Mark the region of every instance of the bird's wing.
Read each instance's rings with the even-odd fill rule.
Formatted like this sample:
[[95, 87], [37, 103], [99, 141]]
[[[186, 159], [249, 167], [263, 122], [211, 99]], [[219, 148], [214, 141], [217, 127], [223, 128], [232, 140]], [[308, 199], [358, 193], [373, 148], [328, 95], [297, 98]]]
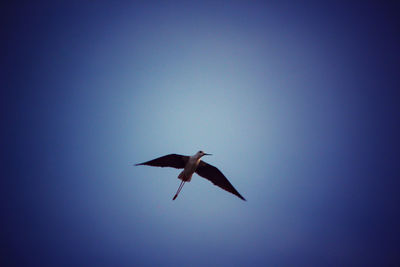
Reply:
[[159, 167], [167, 167], [180, 168], [184, 168], [186, 164], [188, 161], [189, 156], [180, 155], [176, 154], [170, 154], [165, 156], [164, 156], [145, 162], [137, 164], [135, 164], [135, 166], [142, 165], [154, 166]]
[[243, 200], [246, 200], [232, 185], [219, 169], [201, 160], [196, 170], [196, 173], [201, 176], [212, 182], [215, 185], [237, 196]]

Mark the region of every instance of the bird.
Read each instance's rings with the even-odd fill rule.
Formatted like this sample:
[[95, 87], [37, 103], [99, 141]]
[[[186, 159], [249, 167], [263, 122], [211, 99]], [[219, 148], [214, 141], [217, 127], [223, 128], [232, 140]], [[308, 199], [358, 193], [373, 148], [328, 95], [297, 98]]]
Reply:
[[190, 182], [193, 174], [196, 173], [200, 176], [210, 181], [215, 185], [235, 195], [246, 202], [246, 200], [232, 185], [229, 181], [219, 169], [201, 160], [202, 157], [206, 155], [213, 155], [204, 152], [201, 150], [195, 154], [191, 156], [182, 155], [176, 154], [169, 154], [146, 162], [135, 164], [135, 166], [144, 165], [158, 167], [170, 167], [179, 169], [183, 169], [181, 173], [177, 176], [181, 181], [177, 191], [172, 200], [175, 200], [178, 196], [185, 182]]

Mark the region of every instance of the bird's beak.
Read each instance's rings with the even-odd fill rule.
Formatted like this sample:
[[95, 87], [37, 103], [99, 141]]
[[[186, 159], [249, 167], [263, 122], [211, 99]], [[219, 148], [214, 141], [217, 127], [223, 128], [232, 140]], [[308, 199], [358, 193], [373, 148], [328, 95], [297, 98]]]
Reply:
[[204, 153], [204, 155], [211, 155], [213, 154]]

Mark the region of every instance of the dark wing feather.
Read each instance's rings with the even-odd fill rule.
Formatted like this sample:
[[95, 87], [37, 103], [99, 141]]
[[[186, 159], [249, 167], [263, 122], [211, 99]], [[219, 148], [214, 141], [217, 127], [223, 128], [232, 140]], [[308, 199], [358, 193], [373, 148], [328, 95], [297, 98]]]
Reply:
[[212, 182], [215, 185], [237, 196], [243, 200], [246, 200], [232, 185], [219, 169], [201, 160], [196, 170], [196, 173], [201, 176]]
[[135, 166], [142, 165], [154, 166], [159, 167], [167, 167], [180, 168], [184, 168], [187, 162], [189, 157], [187, 156], [175, 154], [171, 154], [164, 156], [145, 162], [137, 164], [135, 164]]

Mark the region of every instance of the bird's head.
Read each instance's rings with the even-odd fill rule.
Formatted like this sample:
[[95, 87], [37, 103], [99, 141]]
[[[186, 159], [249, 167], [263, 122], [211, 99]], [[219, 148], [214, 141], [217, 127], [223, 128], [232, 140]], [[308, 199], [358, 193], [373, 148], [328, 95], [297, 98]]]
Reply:
[[205, 155], [213, 155], [211, 154], [205, 153], [205, 152], [201, 150], [197, 152], [196, 155], [200, 158]]

